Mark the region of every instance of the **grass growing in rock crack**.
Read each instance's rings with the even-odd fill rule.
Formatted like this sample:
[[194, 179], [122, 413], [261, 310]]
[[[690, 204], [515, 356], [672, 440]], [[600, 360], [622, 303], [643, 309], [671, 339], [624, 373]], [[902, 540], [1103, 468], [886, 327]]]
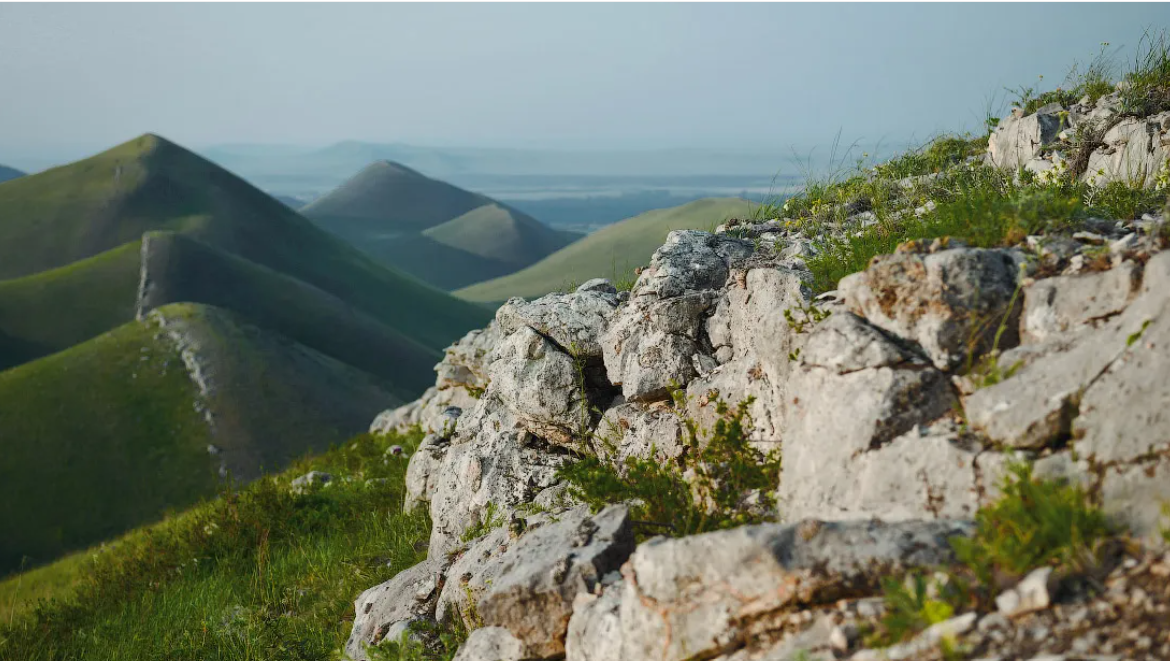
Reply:
[[[25, 603], [14, 590], [20, 576], [0, 584], [0, 595], [15, 598], [7, 621], [0, 622], [0, 659], [17, 661], [68, 659], [163, 659], [170, 660], [333, 659], [349, 634], [353, 596], [424, 559], [430, 524], [426, 511], [404, 513], [402, 507], [406, 457], [383, 455], [388, 446], [398, 443], [412, 451], [421, 434], [359, 437], [319, 457], [302, 461], [284, 474], [263, 479], [158, 524], [135, 531], [101, 549], [63, 562], [84, 564], [74, 584], [61, 586], [36, 604]], [[311, 469], [334, 474], [332, 483], [300, 495], [289, 492], [288, 480]], [[64, 568], [52, 565], [35, 571], [51, 573]]]
[[976, 516], [976, 534], [970, 538], [956, 538], [953, 542], [957, 558], [986, 585], [993, 585], [997, 577], [1020, 577], [1030, 570], [1043, 566], [1057, 566], [1076, 571], [1092, 568], [1099, 559], [1100, 544], [1114, 533], [1103, 511], [1092, 503], [1088, 494], [1082, 487], [1061, 480], [1035, 479], [1031, 464], [1013, 465], [1000, 486], [1003, 495], [993, 504], [980, 510]]
[[[560, 469], [559, 476], [567, 482], [571, 494], [597, 510], [607, 504], [618, 502], [634, 502], [634, 519], [658, 532], [666, 531], [675, 536], [689, 535], [759, 522], [772, 515], [775, 504], [772, 493], [778, 480], [781, 460], [778, 452], [764, 453], [752, 445], [748, 435], [752, 425], [749, 410], [751, 398], [731, 407], [719, 398], [714, 402], [717, 418], [710, 430], [702, 430], [694, 420], [683, 417], [687, 448], [677, 463], [630, 457], [616, 467], [597, 457], [589, 457]], [[685, 411], [685, 394], [680, 390], [674, 390], [676, 410]]]
[[460, 618], [453, 618], [452, 624], [448, 627], [422, 621], [416, 623], [397, 641], [385, 641], [368, 649], [370, 661], [451, 661], [468, 636], [468, 632], [462, 625]]
[[971, 592], [967, 583], [959, 577], [942, 573], [932, 576], [915, 570], [904, 577], [886, 577], [882, 579], [882, 587], [886, 610], [876, 629], [865, 639], [868, 646], [885, 647], [908, 640], [918, 633], [935, 624], [948, 620], [970, 602]]

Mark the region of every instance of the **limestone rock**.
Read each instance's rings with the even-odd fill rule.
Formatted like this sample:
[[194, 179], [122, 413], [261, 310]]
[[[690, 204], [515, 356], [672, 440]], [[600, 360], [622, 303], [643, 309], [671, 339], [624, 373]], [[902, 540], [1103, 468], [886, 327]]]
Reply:
[[496, 396], [489, 392], [461, 419], [460, 428], [435, 473], [431, 505], [432, 531], [430, 545], [430, 557], [437, 557], [455, 548], [464, 533], [479, 523], [487, 513], [489, 504], [493, 504], [501, 516], [506, 516], [521, 504], [538, 502], [554, 496], [557, 469], [572, 458], [567, 452], [530, 433]]
[[1103, 146], [1091, 152], [1083, 179], [1097, 186], [1102, 186], [1113, 181], [1120, 181], [1132, 185], [1151, 187], [1170, 156], [1170, 135], [1166, 129], [1170, 124], [1170, 111], [1144, 118], [1126, 117], [1115, 124], [1102, 137]]
[[427, 560], [400, 573], [388, 581], [363, 592], [355, 602], [356, 615], [350, 636], [345, 646], [345, 653], [355, 661], [368, 661], [366, 646], [377, 645], [387, 639], [398, 640], [411, 623], [423, 621], [432, 617], [443, 578], [443, 571], [446, 565], [445, 560]]
[[991, 162], [1001, 169], [1014, 170], [1022, 166], [1039, 154], [1042, 147], [1055, 142], [1058, 133], [1064, 128], [1059, 113], [1062, 108], [1049, 105], [1034, 114], [1026, 116], [1010, 115], [1000, 120], [999, 124], [989, 138], [988, 155]]
[[318, 471], [311, 471], [292, 480], [290, 485], [292, 493], [299, 494], [304, 494], [329, 483], [333, 480], [333, 476], [329, 473]]
[[602, 288], [596, 289], [578, 290], [571, 294], [550, 294], [529, 302], [519, 298], [513, 298], [499, 308], [496, 314], [496, 320], [504, 334], [513, 333], [525, 326], [554, 341], [562, 351], [589, 357], [600, 357], [602, 352], [599, 341], [618, 303], [616, 291], [610, 292]]
[[646, 405], [634, 402], [626, 402], [620, 396], [605, 412], [592, 439], [592, 449], [595, 454], [615, 464], [621, 464], [630, 457], [663, 461], [675, 460], [682, 455], [685, 447], [682, 421], [673, 410], [665, 406]]
[[622, 654], [622, 635], [620, 614], [622, 594], [622, 587], [620, 583], [608, 586], [598, 595], [586, 592], [578, 593], [575, 599], [566, 638], [566, 658], [575, 661], [620, 661], [624, 658]]
[[[783, 448], [784, 459], [778, 495], [782, 514], [788, 521], [807, 517], [836, 518], [865, 507], [857, 499], [865, 494], [858, 491], [857, 471], [863, 463], [873, 461], [863, 458], [918, 425], [937, 419], [952, 408], [954, 400], [950, 384], [943, 375], [852, 314], [834, 314], [816, 328], [807, 342], [808, 353], [801, 356], [801, 365], [788, 382], [789, 408]], [[853, 348], [844, 355], [829, 350], [840, 345]]]
[[1053, 600], [1052, 594], [1053, 568], [1049, 566], [1036, 569], [1031, 572], [1013, 588], [1003, 592], [996, 599], [997, 611], [1007, 617], [1014, 617], [1038, 610], [1047, 609]]
[[972, 346], [976, 355], [988, 349], [1000, 323], [1006, 319], [1008, 331], [1001, 339], [1000, 348], [1014, 346], [1017, 310], [1008, 308], [1016, 288], [1018, 270], [1016, 254], [1010, 251], [961, 248], [921, 255], [910, 251], [875, 257], [865, 271], [845, 277], [839, 282], [839, 289], [850, 309], [865, 317], [871, 324], [896, 335], [917, 342], [938, 368], [946, 370], [963, 365]]
[[844, 595], [871, 589], [874, 576], [915, 566], [932, 565], [950, 560], [949, 536], [966, 532], [966, 526], [952, 522], [907, 522], [891, 524], [872, 522], [826, 523], [812, 520], [793, 525], [763, 524], [678, 539], [654, 539], [640, 545], [623, 569], [625, 580], [619, 615], [624, 659], [658, 659], [672, 661], [713, 656], [752, 635], [759, 626], [768, 626], [768, 617], [797, 604], [828, 603]]
[[576, 595], [591, 592], [605, 574], [618, 568], [635, 548], [627, 509], [622, 506], [611, 506], [592, 517], [585, 506], [556, 516], [536, 527], [531, 527], [514, 543], [501, 550], [499, 533], [469, 548], [470, 563], [457, 560], [450, 573], [457, 580], [443, 591], [444, 614], [453, 612], [468, 613], [468, 599], [475, 600], [478, 615], [486, 625], [503, 627], [525, 645], [531, 655], [541, 658], [563, 654], [568, 624]]
[[1123, 311], [1137, 291], [1141, 270], [1131, 261], [1126, 261], [1117, 267], [1104, 272], [1083, 275], [1054, 277], [1040, 280], [1024, 290], [1024, 308], [1021, 319], [1022, 337], [1027, 342], [1043, 341], [1054, 335], [1081, 328], [1096, 320], [1103, 319]]
[[506, 336], [494, 352], [495, 359], [487, 370], [491, 381], [489, 395], [498, 398], [521, 422], [525, 428], [552, 441], [568, 445], [587, 423], [589, 404], [584, 393], [578, 388], [578, 373], [574, 359], [545, 337], [525, 325]]
[[665, 299], [680, 296], [690, 291], [717, 289], [725, 282], [731, 265], [750, 256], [753, 250], [750, 242], [728, 236], [693, 230], [676, 230], [669, 233], [664, 244], [655, 252], [649, 265], [640, 276], [631, 293], [631, 298], [650, 297]]
[[471, 632], [456, 654], [452, 661], [520, 661], [531, 658], [523, 643], [514, 637], [506, 628], [489, 626], [477, 629]]

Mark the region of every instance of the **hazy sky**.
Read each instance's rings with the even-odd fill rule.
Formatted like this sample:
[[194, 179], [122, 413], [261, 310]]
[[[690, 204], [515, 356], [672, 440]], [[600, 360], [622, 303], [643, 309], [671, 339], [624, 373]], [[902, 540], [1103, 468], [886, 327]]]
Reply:
[[346, 4], [83, 4], [0, 4], [0, 163], [7, 153], [105, 147], [150, 130], [192, 147], [241, 142], [324, 144], [347, 138], [438, 145], [591, 148], [715, 147], [745, 149], [824, 144], [841, 128], [847, 139], [922, 139], [937, 131], [977, 126], [989, 99], [1009, 86], [1062, 79], [1073, 61], [1090, 59], [1106, 40], [1127, 56], [1147, 27], [1170, 25], [1170, 5], [1058, 4], [953, 5], [755, 4]]

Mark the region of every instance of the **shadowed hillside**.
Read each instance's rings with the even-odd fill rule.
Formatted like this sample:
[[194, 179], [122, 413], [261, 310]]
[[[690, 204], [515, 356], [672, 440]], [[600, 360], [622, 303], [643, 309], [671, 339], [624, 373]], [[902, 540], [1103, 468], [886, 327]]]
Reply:
[[406, 272], [434, 286], [450, 289], [513, 272], [574, 241], [576, 234], [557, 231], [516, 210], [484, 196], [430, 178], [397, 163], [381, 160], [368, 166], [336, 190], [301, 209], [303, 213], [321, 227], [346, 240], [380, 262]]
[[213, 493], [223, 474], [248, 480], [312, 449], [319, 449], [364, 429], [372, 415], [396, 398], [375, 378], [289, 340], [242, 322], [237, 315], [201, 305], [166, 306], [142, 321], [134, 321], [63, 352], [0, 373], [0, 439], [5, 440], [0, 465], [0, 573], [17, 568], [26, 555], [33, 564], [105, 538], [157, 517], [163, 509], [182, 507]]
[[533, 297], [596, 277], [607, 277], [617, 282], [633, 279], [635, 268], [646, 264], [670, 231], [677, 229], [707, 228], [728, 217], [745, 216], [751, 211], [751, 203], [737, 198], [707, 198], [672, 208], [650, 211], [606, 227], [552, 254], [523, 270], [492, 280], [467, 287], [456, 292], [457, 296], [471, 301], [486, 302], [502, 301], [512, 296]]
[[25, 175], [25, 173], [10, 167], [0, 165], [0, 182], [8, 181]]

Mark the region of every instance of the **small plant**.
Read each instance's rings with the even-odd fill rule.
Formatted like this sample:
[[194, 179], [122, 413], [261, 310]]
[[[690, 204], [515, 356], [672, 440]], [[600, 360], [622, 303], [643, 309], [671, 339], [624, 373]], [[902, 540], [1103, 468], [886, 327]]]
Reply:
[[[715, 402], [718, 418], [709, 432], [701, 432], [694, 420], [683, 420], [687, 436], [687, 449], [679, 464], [660, 462], [654, 459], [628, 458], [616, 468], [593, 456], [560, 468], [559, 476], [569, 484], [570, 493], [596, 510], [610, 503], [631, 502], [634, 506], [634, 517], [643, 525], [681, 536], [737, 526], [762, 520], [774, 506], [773, 491], [779, 478], [780, 460], [778, 452], [764, 453], [751, 444], [746, 431], [751, 428], [748, 399], [731, 408], [720, 399]], [[675, 390], [676, 407], [682, 410], [685, 404], [680, 390]]]
[[375, 646], [367, 646], [367, 653], [370, 661], [451, 661], [468, 637], [468, 632], [457, 617], [449, 625], [443, 626], [424, 620], [415, 620], [400, 639], [395, 641], [386, 640]]
[[995, 576], [1020, 576], [1037, 567], [1049, 565], [1086, 569], [1095, 563], [1099, 543], [1110, 535], [1112, 531], [1103, 512], [1091, 502], [1083, 488], [1057, 480], [1034, 479], [1030, 463], [1013, 465], [1001, 485], [1002, 495], [996, 503], [979, 511], [976, 516], [976, 534], [970, 538], [957, 538], [952, 541], [959, 560], [973, 570], [982, 583], [991, 585]]
[[[823, 310], [819, 308], [813, 303], [785, 309], [783, 314], [787, 324], [790, 329], [799, 334], [805, 332], [807, 326], [811, 326], [819, 323], [830, 316], [831, 312], [827, 310]], [[801, 317], [798, 319], [797, 314]]]
[[866, 641], [868, 645], [883, 647], [906, 641], [930, 626], [952, 618], [957, 610], [969, 604], [971, 593], [967, 585], [962, 579], [948, 574], [930, 578], [921, 572], [913, 572], [902, 578], [888, 577], [883, 578], [882, 585], [886, 611], [877, 629]]
[[1140, 329], [1131, 334], [1127, 338], [1127, 347], [1132, 347], [1142, 336], [1152, 321], [1147, 319], [1143, 323]]
[[490, 501], [477, 524], [465, 531], [461, 538], [461, 542], [468, 543], [484, 535], [505, 523], [503, 515], [498, 509], [496, 503]]

